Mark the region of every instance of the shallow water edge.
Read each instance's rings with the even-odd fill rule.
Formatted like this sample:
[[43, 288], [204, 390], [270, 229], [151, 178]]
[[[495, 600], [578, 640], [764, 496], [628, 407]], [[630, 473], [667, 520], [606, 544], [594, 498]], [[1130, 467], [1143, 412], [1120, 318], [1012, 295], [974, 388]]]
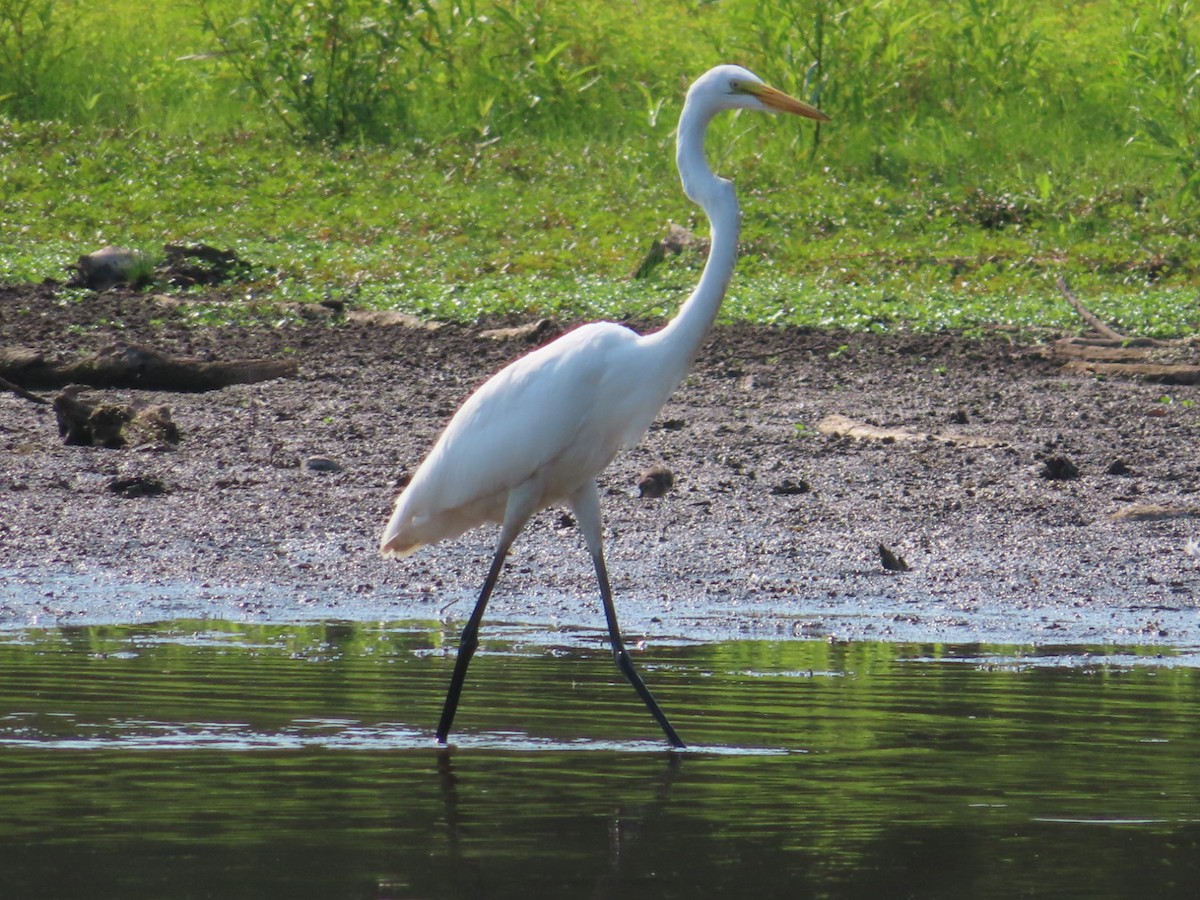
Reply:
[[[1189, 602], [1175, 605], [1141, 599], [1133, 590], [1123, 602], [1109, 598], [1097, 603], [1042, 604], [1035, 592], [1024, 598], [977, 596], [965, 600], [911, 591], [892, 592], [881, 576], [879, 591], [868, 596], [794, 593], [748, 599], [732, 594], [708, 594], [671, 605], [633, 590], [616, 599], [624, 634], [658, 643], [717, 642], [734, 639], [934, 642], [1002, 644], [1138, 644], [1186, 649], [1200, 647], [1200, 609]], [[0, 630], [34, 627], [105, 625], [207, 619], [264, 625], [333, 620], [371, 622], [410, 620], [465, 621], [474, 604], [474, 589], [452, 588], [432, 594], [427, 591], [348, 591], [344, 585], [309, 584], [302, 588], [272, 583], [175, 580], [161, 577], [141, 580], [103, 569], [74, 571], [39, 568], [34, 571], [0, 569]], [[483, 628], [494, 633], [512, 627], [543, 635], [548, 642], [563, 632], [605, 629], [599, 601], [589, 593], [566, 596], [546, 590], [515, 592], [510, 589], [496, 592]]]

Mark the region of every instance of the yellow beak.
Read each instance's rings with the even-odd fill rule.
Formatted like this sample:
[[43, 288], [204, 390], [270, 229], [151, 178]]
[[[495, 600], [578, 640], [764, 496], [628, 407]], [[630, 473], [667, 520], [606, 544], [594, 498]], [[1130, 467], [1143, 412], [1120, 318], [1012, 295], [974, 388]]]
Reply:
[[771, 109], [798, 115], [819, 121], [829, 121], [829, 117], [814, 106], [796, 99], [785, 93], [766, 84], [758, 83], [740, 82], [739, 87], [743, 90], [754, 95], [766, 106]]

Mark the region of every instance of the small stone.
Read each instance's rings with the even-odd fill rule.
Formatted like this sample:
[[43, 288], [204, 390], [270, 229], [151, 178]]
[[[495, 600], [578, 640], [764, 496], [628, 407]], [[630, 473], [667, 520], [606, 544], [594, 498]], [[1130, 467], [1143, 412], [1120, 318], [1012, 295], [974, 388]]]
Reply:
[[310, 471], [323, 472], [337, 472], [341, 471], [341, 466], [334, 460], [326, 456], [316, 455], [305, 458], [303, 466]]
[[98, 292], [106, 291], [118, 284], [128, 283], [136, 285], [143, 280], [149, 269], [144, 256], [140, 251], [110, 245], [92, 253], [79, 257], [75, 269], [75, 276], [71, 283], [74, 286], [82, 286]]
[[156, 476], [137, 475], [133, 476], [119, 477], [109, 482], [107, 486], [109, 491], [123, 497], [128, 498], [163, 495], [167, 492], [165, 484]]
[[639, 477], [637, 484], [639, 491], [639, 497], [652, 499], [661, 497], [671, 490], [674, 484], [674, 477], [672, 472], [663, 465], [655, 465], [644, 470]]
[[903, 572], [910, 571], [911, 567], [902, 556], [896, 554], [881, 542], [878, 547], [882, 565], [886, 570], [890, 571]]
[[1040, 473], [1042, 478], [1049, 480], [1072, 480], [1079, 477], [1079, 469], [1071, 460], [1064, 456], [1055, 455], [1047, 458]]
[[769, 490], [772, 495], [796, 495], [808, 493], [812, 490], [811, 486], [806, 480], [802, 479], [784, 478], [780, 483]]
[[138, 409], [127, 427], [125, 436], [127, 444], [141, 448], [146, 447], [155, 447], [161, 449], [172, 449], [178, 446], [181, 438], [179, 430], [171, 418], [170, 408], [165, 405], [153, 405]]

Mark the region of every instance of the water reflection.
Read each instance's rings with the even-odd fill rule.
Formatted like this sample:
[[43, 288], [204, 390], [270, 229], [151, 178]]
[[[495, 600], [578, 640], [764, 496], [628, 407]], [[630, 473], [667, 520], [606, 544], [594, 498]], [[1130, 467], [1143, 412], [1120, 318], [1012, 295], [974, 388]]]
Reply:
[[447, 637], [437, 626], [257, 626], [175, 622], [158, 627], [107, 627], [0, 633], [0, 897], [396, 897], [565, 896], [675, 897], [756, 896], [991, 896], [1194, 897], [1200, 883], [1200, 682], [1187, 654], [1132, 647], [1055, 648], [754, 642], [653, 648], [638, 661], [695, 751], [668, 753], [650, 717], [621, 682], [601, 641], [573, 634], [551, 648], [511, 635], [484, 648], [473, 669], [454, 752], [438, 752], [431, 739], [451, 661], [440, 652]]

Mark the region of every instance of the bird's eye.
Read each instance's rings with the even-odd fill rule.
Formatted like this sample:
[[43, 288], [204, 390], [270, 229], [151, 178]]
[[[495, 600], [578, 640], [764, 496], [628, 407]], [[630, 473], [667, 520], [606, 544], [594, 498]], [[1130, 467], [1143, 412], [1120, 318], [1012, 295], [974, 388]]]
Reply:
[[731, 79], [729, 83], [730, 91], [732, 93], [740, 93], [742, 90], [740, 83], [737, 79]]

